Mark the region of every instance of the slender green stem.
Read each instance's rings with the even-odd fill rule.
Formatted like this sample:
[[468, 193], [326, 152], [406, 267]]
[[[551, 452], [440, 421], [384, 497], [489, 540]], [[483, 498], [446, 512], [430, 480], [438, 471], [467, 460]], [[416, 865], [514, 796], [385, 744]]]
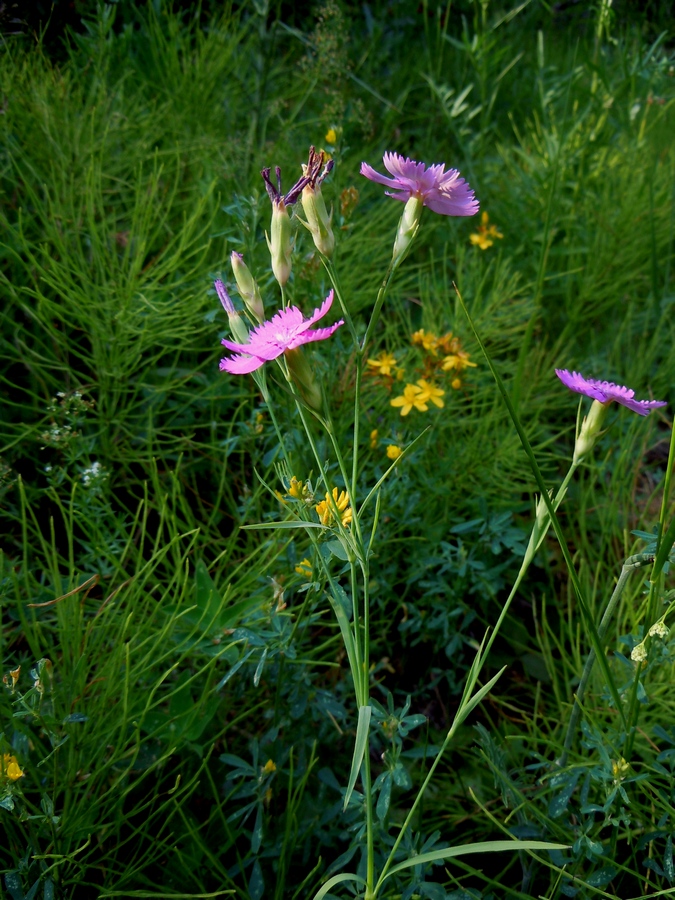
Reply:
[[675, 427], [671, 427], [671, 435], [668, 460], [665, 474], [659, 521], [659, 545], [663, 539], [667, 529], [666, 522], [668, 516], [671, 486], [673, 473], [675, 469]]
[[352, 597], [352, 609], [354, 637], [356, 646], [359, 651], [359, 663], [361, 667], [358, 680], [355, 684], [356, 701], [359, 707], [367, 705], [369, 700], [367, 679], [364, 675], [365, 664], [364, 659], [360, 652], [359, 631], [359, 625], [358, 588], [356, 567], [353, 561], [350, 560], [350, 586]]
[[355, 503], [357, 493], [357, 481], [359, 457], [360, 412], [360, 398], [363, 367], [367, 346], [379, 317], [391, 279], [397, 266], [391, 261], [377, 295], [372, 314], [363, 341], [360, 342], [352, 319], [342, 294], [334, 265], [331, 261], [322, 257], [322, 261], [331, 281], [342, 312], [351, 334], [355, 350], [355, 364], [356, 368], [355, 377], [354, 405], [353, 450], [351, 486], [352, 499]]
[[420, 802], [450, 741], [454, 735], [456, 728], [455, 723], [459, 721], [457, 715], [452, 726], [448, 732], [438, 753], [429, 769], [424, 781], [404, 821], [380, 874], [372, 896], [376, 897], [378, 892], [386, 877], [388, 871], [394, 860], [396, 852], [414, 816]]
[[[336, 439], [334, 426], [329, 414], [327, 413], [326, 419], [321, 420], [328, 435], [332, 445], [349, 498], [350, 503], [354, 512], [353, 520], [354, 530], [359, 557], [365, 557], [365, 547], [359, 519], [356, 513], [356, 500], [355, 485], [350, 482], [347, 472], [347, 467], [338, 443]], [[356, 451], [354, 448], [354, 458], [356, 458]]]
[[364, 354], [359, 348], [355, 355], [355, 364], [356, 368], [355, 381], [354, 406], [352, 467], [351, 490], [353, 498], [356, 499], [358, 471], [360, 429], [360, 404], [361, 384]]
[[366, 806], [366, 827], [367, 849], [367, 864], [366, 881], [365, 900], [370, 900], [375, 897], [376, 893], [374, 889], [374, 838], [373, 815], [373, 803], [369, 748], [366, 748], [364, 759], [364, 783]]
[[369, 699], [369, 611], [369, 564], [366, 556], [363, 560], [359, 560], [363, 581], [363, 600], [364, 616], [363, 620], [364, 642], [364, 651], [363, 656], [364, 676], [366, 688], [365, 694], [367, 703]]
[[273, 406], [270, 402], [270, 396], [266, 381], [266, 377], [263, 370], [259, 375], [260, 380], [256, 379], [266, 404], [268, 410], [281, 448], [286, 461], [291, 464], [290, 456], [286, 447], [281, 430], [276, 417]]
[[335, 267], [332, 261], [321, 255], [321, 260], [328, 274], [340, 307], [341, 312], [349, 329], [355, 349], [359, 350], [359, 341], [355, 326], [352, 318], [343, 296]]
[[[630, 758], [633, 748], [639, 711], [638, 691], [640, 679], [641, 663], [637, 662], [636, 666], [635, 675], [630, 697], [625, 741], [623, 754], [624, 758]], [[650, 589], [647, 607], [648, 613], [645, 623], [645, 639], [649, 639], [649, 630], [656, 616], [655, 612], [650, 616], [650, 611], [656, 608], [661, 586], [659, 578], [656, 582], [650, 582]], [[645, 560], [641, 564], [648, 564], [654, 561], [653, 555], [644, 554]]]
[[[561, 767], [566, 766], [569, 753], [578, 725], [586, 688], [596, 657], [595, 649], [591, 648], [585, 664], [575, 697], [572, 713], [569, 720], [563, 745], [563, 751], [556, 763]], [[619, 578], [605, 610], [598, 629], [599, 638], [604, 641], [608, 626], [617, 604], [621, 597], [627, 580], [632, 568], [624, 564]]]
[[375, 305], [362, 342], [361, 347], [357, 346], [355, 361], [356, 370], [355, 377], [354, 406], [353, 449], [352, 470], [352, 494], [355, 499], [357, 488], [359, 453], [360, 413], [360, 405], [361, 385], [364, 360], [366, 356], [367, 346], [378, 320], [387, 291], [396, 268], [393, 259], [388, 268], [376, 299]]
[[[327, 492], [328, 502], [331, 506], [337, 527], [348, 539], [349, 535], [342, 524], [340, 513], [331, 494], [328, 479], [321, 460], [303, 405], [296, 397], [296, 406], [317, 465], [319, 473]], [[355, 651], [357, 659], [357, 671], [352, 673], [353, 677], [357, 703], [364, 706], [367, 702], [367, 681], [366, 684], [366, 701], [362, 702], [364, 695], [362, 687], [363, 673], [362, 675], [363, 664], [359, 636], [358, 593], [353, 579], [352, 582], [352, 602], [353, 606]], [[345, 475], [344, 461], [333, 435], [329, 423], [321, 419], [332, 443], [344, 478]], [[358, 523], [358, 517], [355, 517], [356, 529], [359, 536], [359, 543], [362, 545]], [[350, 558], [350, 568], [354, 574], [354, 560]], [[347, 540], [348, 547], [351, 542]], [[289, 384], [292, 384], [289, 376]]]
[[[551, 519], [547, 510], [541, 525], [536, 521], [533, 527], [528, 545], [518, 574], [487, 643], [484, 656], [486, 658], [502, 625], [514, 597], [537, 551], [549, 530], [551, 523]], [[571, 479], [579, 464], [573, 462], [570, 467], [552, 502], [553, 508], [556, 512], [566, 494]]]
[[389, 265], [386, 273], [377, 295], [374, 308], [369, 322], [360, 348], [362, 357], [364, 355], [379, 318], [389, 285], [396, 269], [402, 260], [395, 264], [393, 258]]
[[[653, 554], [638, 554], [627, 559], [622, 567], [619, 578], [605, 610], [597, 630], [600, 641], [604, 642], [611, 620], [625, 588], [629, 576], [635, 569], [653, 562]], [[569, 753], [578, 725], [581, 714], [585, 692], [596, 658], [596, 650], [592, 647], [589, 652], [575, 696], [574, 706], [567, 728], [563, 746], [563, 752], [556, 762], [561, 767], [566, 766]], [[627, 734], [630, 734], [632, 717], [629, 713], [628, 720]]]
[[[583, 616], [584, 624], [588, 631], [593, 646], [600, 651], [600, 642], [595, 624], [582, 589], [563, 531], [555, 513], [554, 502], [549, 495], [540, 469], [529, 441], [518, 416], [511, 398], [478, 332], [471, 316], [456, 285], [454, 286], [460, 303], [475, 337], [483, 353], [501, 394], [527, 457], [541, 493], [541, 500], [545, 505], [571, 580]], [[627, 724], [620, 698], [606, 659], [599, 655], [599, 661], [605, 675], [608, 688], [615, 703], [623, 724]]]

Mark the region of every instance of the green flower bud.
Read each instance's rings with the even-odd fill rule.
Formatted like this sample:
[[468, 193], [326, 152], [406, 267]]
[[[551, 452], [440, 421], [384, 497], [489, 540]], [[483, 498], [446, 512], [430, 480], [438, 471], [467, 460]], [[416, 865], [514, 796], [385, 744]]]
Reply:
[[282, 287], [288, 282], [291, 273], [292, 231], [290, 219], [284, 201], [281, 199], [273, 203], [273, 207], [271, 227], [271, 237], [267, 240], [271, 256], [272, 269], [276, 279]]
[[236, 342], [243, 344], [247, 344], [250, 338], [249, 331], [241, 317], [237, 312], [233, 304], [225, 286], [221, 280], [216, 280], [214, 284], [217, 294], [228, 316], [231, 332]]
[[240, 294], [247, 308], [261, 324], [264, 320], [264, 307], [259, 288], [257, 283], [253, 278], [248, 268], [243, 259], [242, 254], [233, 251], [231, 255], [231, 263], [235, 280]]
[[331, 220], [328, 214], [319, 183], [314, 189], [310, 183], [306, 185], [302, 192], [301, 201], [307, 221], [306, 226], [311, 233], [316, 248], [326, 257], [330, 257], [334, 251], [335, 241], [331, 226]]

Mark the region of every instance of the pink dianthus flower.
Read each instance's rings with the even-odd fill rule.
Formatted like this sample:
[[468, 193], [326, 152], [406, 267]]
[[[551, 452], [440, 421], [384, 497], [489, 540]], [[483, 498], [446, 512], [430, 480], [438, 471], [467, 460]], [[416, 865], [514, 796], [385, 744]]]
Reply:
[[653, 409], [668, 405], [665, 401], [647, 400], [634, 400], [635, 391], [631, 389], [609, 382], [584, 377], [579, 373], [556, 369], [556, 374], [565, 386], [571, 390], [604, 404], [615, 401], [640, 415], [645, 416]]
[[397, 193], [385, 192], [396, 200], [407, 201], [413, 196], [418, 196], [426, 207], [439, 214], [450, 216], [473, 216], [479, 211], [479, 204], [475, 197], [474, 192], [456, 169], [445, 170], [445, 164], [432, 165], [427, 168], [424, 164], [391, 152], [385, 152], [383, 158], [384, 166], [393, 177], [388, 177], [379, 173], [366, 163], [362, 161], [360, 173], [370, 180], [388, 187]]
[[310, 329], [312, 325], [327, 314], [333, 302], [333, 290], [331, 290], [319, 309], [315, 309], [310, 318], [304, 319], [301, 309], [292, 306], [278, 312], [269, 321], [265, 321], [250, 332], [248, 343], [237, 343], [226, 339], [222, 340], [223, 345], [236, 353], [232, 356], [221, 360], [219, 368], [232, 374], [244, 374], [249, 373], [263, 366], [265, 362], [278, 358], [286, 351], [295, 349], [303, 344], [329, 338], [345, 321], [340, 320], [327, 328]]

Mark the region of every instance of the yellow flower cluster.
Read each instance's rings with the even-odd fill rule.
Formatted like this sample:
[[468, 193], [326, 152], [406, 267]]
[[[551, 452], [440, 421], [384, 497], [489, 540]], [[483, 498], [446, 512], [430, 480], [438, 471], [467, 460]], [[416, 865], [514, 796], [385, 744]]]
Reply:
[[494, 244], [494, 238], [498, 239], [502, 239], [503, 235], [494, 224], [489, 226], [489, 217], [487, 212], [483, 212], [481, 218], [481, 223], [477, 229], [477, 233], [470, 234], [469, 238], [472, 244], [479, 247], [481, 250], [485, 250]]
[[15, 756], [8, 754], [2, 754], [2, 764], [0, 768], [0, 777], [13, 782], [24, 776], [24, 773], [21, 769]]
[[[459, 389], [462, 383], [459, 375], [467, 368], [477, 366], [470, 359], [470, 355], [462, 349], [460, 339], [449, 332], [439, 337], [433, 333], [420, 329], [412, 334], [412, 344], [420, 347], [427, 355], [425, 363], [425, 374], [431, 375], [435, 372], [455, 373], [450, 386], [455, 390]], [[429, 408], [427, 403], [432, 403], [438, 407], [443, 407], [443, 402], [440, 398], [444, 396], [445, 391], [423, 377], [412, 384], [406, 384], [403, 394], [390, 401], [392, 406], [400, 407], [401, 415], [406, 416], [414, 409], [425, 411]]]
[[427, 411], [429, 401], [441, 409], [445, 405], [440, 398], [444, 395], [444, 391], [429, 383], [424, 379], [420, 379], [414, 384], [406, 384], [403, 395], [395, 398], [390, 401], [393, 407], [401, 407], [401, 416], [407, 416], [413, 408], [421, 411]]
[[451, 332], [439, 338], [434, 334], [423, 329], [420, 329], [413, 333], [411, 338], [413, 345], [421, 346], [422, 349], [433, 356], [438, 356], [439, 350], [449, 352], [454, 348], [452, 344], [453, 337]]
[[381, 351], [376, 358], [367, 358], [367, 374], [389, 377], [402, 377], [404, 370], [397, 366], [397, 361], [394, 355], [386, 351]]
[[349, 501], [348, 494], [344, 491], [339, 492], [336, 486], [332, 492], [332, 498], [335, 503], [331, 503], [331, 494], [327, 491], [325, 500], [315, 506], [316, 511], [322, 524], [329, 526], [334, 523], [335, 518], [333, 510], [336, 508], [341, 520], [343, 527], [346, 527], [352, 522], [353, 516], [352, 508], [348, 505]]
[[309, 505], [313, 503], [314, 497], [309, 482], [300, 481], [296, 476], [292, 476], [286, 494], [284, 495], [277, 491], [277, 495], [282, 503], [288, 498], [303, 502]]
[[308, 558], [304, 558], [295, 568], [295, 572], [298, 574], [308, 578], [311, 578], [313, 571], [311, 562]]
[[466, 369], [477, 365], [470, 360], [470, 354], [463, 350], [460, 339], [449, 332], [439, 337], [430, 332], [426, 332], [422, 329], [412, 334], [412, 344], [421, 346], [428, 354], [426, 364], [427, 371], [439, 368], [444, 373], [456, 373], [451, 382], [452, 389], [457, 390], [462, 386], [460, 375]]

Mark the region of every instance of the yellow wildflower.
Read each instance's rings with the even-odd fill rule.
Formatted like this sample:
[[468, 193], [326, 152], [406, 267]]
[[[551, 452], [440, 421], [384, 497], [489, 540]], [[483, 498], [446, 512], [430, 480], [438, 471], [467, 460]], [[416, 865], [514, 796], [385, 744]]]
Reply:
[[443, 401], [440, 398], [444, 395], [445, 391], [436, 387], [435, 385], [428, 383], [425, 379], [421, 379], [416, 382], [420, 389], [420, 394], [418, 395], [418, 399], [425, 403], [430, 400], [435, 405], [441, 409], [444, 405]]
[[24, 776], [24, 773], [21, 769], [15, 756], [8, 754], [3, 754], [2, 759], [2, 764], [0, 772], [1, 776], [11, 781], [15, 781]]
[[395, 398], [390, 401], [390, 405], [397, 407], [401, 407], [401, 416], [405, 416], [409, 414], [413, 407], [421, 411], [425, 411], [429, 408], [420, 397], [421, 392], [419, 386], [412, 384], [406, 384], [403, 395]]
[[386, 452], [389, 459], [393, 461], [397, 459], [402, 455], [403, 451], [399, 446], [395, 445], [389, 445]]
[[338, 137], [336, 129], [331, 127], [327, 132], [325, 136], [325, 141], [330, 145], [335, 145]]
[[461, 345], [459, 339], [453, 336], [453, 332], [449, 332], [437, 339], [437, 350], [441, 351], [444, 355], [455, 353], [460, 349]]
[[308, 558], [304, 558], [295, 568], [295, 572], [299, 574], [308, 578], [311, 578], [313, 571], [311, 562]]
[[451, 386], [453, 390], [457, 390], [461, 387], [462, 383], [460, 378], [457, 377], [452, 380], [451, 385]]
[[618, 760], [612, 760], [612, 772], [615, 782], [623, 780], [630, 770], [630, 764], [622, 757]]
[[445, 357], [442, 362], [442, 369], [445, 371], [455, 370], [459, 372], [469, 367], [475, 367], [478, 365], [470, 361], [470, 354], [460, 349], [456, 349], [458, 350], [454, 353]]
[[370, 449], [376, 449], [378, 442], [378, 429], [373, 429], [370, 434]]
[[415, 345], [421, 345], [424, 350], [434, 355], [436, 355], [438, 343], [438, 338], [432, 333], [421, 329], [413, 333], [412, 338], [412, 343]]
[[[332, 498], [339, 514], [343, 526], [346, 527], [352, 522], [353, 516], [352, 508], [348, 505], [349, 501], [348, 494], [344, 491], [339, 492], [336, 486], [332, 492]], [[333, 524], [334, 520], [333, 506], [330, 501], [331, 494], [326, 491], [326, 499], [315, 506], [315, 509], [323, 525], [329, 525]]]
[[299, 481], [295, 476], [292, 475], [288, 491], [288, 495], [294, 499], [302, 500], [307, 491], [306, 486], [303, 482]]
[[493, 238], [503, 239], [503, 234], [499, 231], [495, 225], [488, 225], [489, 217], [487, 212], [483, 212], [481, 218], [481, 224], [478, 226], [477, 233], [470, 234], [469, 238], [472, 244], [478, 246], [481, 250], [485, 250], [494, 244]]
[[262, 774], [265, 775], [271, 774], [276, 771], [277, 768], [276, 765], [272, 759], [268, 759], [268, 760], [262, 769]]
[[18, 666], [15, 670], [10, 670], [8, 674], [3, 675], [3, 683], [13, 692], [15, 688], [21, 671], [21, 666]]
[[392, 367], [396, 366], [396, 359], [394, 355], [383, 350], [376, 358], [367, 360], [367, 365], [373, 369], [372, 374], [377, 374], [385, 376], [392, 376]]

